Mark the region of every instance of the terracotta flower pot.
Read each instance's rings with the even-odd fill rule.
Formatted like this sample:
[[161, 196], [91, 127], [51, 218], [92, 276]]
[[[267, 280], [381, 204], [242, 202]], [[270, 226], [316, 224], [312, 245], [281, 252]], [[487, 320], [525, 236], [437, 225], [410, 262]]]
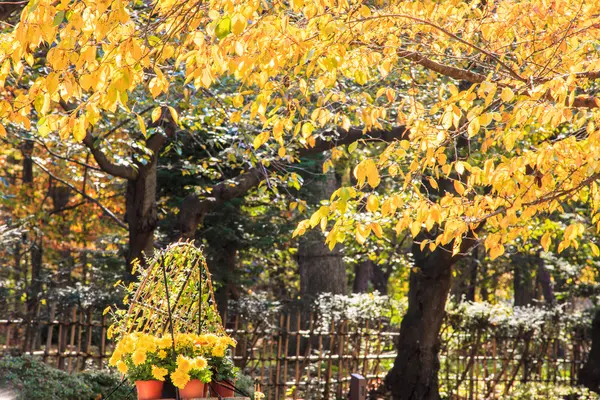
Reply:
[[188, 382], [185, 387], [179, 390], [179, 394], [183, 399], [187, 399], [200, 398], [204, 397], [205, 391], [205, 384], [201, 381], [197, 379], [193, 379]]
[[154, 400], [161, 399], [162, 391], [164, 382], [156, 380], [151, 380], [147, 381], [135, 381], [138, 395], [138, 400]]
[[225, 381], [218, 381], [220, 382], [215, 382], [211, 384], [211, 388], [215, 393], [216, 394], [224, 398], [235, 397], [234, 391], [232, 387], [232, 383]]

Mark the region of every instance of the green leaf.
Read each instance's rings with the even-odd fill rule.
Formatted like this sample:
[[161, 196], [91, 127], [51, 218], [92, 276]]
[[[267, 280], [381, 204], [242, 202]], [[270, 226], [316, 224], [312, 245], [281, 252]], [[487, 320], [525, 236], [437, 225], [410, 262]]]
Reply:
[[358, 144], [358, 142], [354, 141], [356, 142], [351, 143], [348, 147], [348, 151], [349, 153], [353, 153], [356, 149]]
[[64, 20], [65, 12], [63, 11], [59, 11], [55, 16], [53, 20], [53, 25], [56, 26], [60, 25], [63, 21]]
[[229, 17], [225, 17], [220, 20], [215, 29], [215, 33], [217, 37], [217, 38], [222, 39], [224, 38], [231, 33], [231, 18]]
[[157, 46], [161, 44], [161, 39], [158, 37], [154, 35], [152, 35], [148, 37], [148, 41], [149, 45], [153, 46], [153, 47]]

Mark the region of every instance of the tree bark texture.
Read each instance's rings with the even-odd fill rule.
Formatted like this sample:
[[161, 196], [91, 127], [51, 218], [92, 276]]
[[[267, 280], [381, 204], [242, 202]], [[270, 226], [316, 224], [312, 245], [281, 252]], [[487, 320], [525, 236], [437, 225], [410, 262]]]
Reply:
[[436, 400], [440, 399], [438, 388], [438, 373], [440, 366], [438, 356], [440, 345], [439, 335], [445, 313], [445, 306], [451, 285], [453, 265], [469, 251], [474, 242], [471, 238], [464, 238], [461, 247], [461, 251], [456, 256], [452, 256], [451, 250], [439, 247], [431, 253], [427, 250], [421, 251], [418, 243], [425, 237], [418, 237], [413, 245], [412, 250], [415, 260], [415, 266], [410, 273], [409, 292], [409, 302], [407, 312], [402, 321], [398, 343], [398, 353], [393, 367], [386, 377], [385, 384], [394, 400]]
[[373, 273], [373, 269], [374, 263], [370, 260], [365, 260], [355, 265], [355, 275], [353, 285], [353, 293], [364, 293], [368, 292], [369, 288], [369, 283], [371, 279]]
[[[300, 279], [300, 289], [303, 299], [311, 299], [322, 293], [345, 294], [348, 287], [346, 269], [338, 245], [332, 251], [325, 243], [325, 237], [319, 228], [309, 231], [299, 239], [298, 258], [298, 263]], [[323, 180], [317, 180], [310, 186], [316, 199], [328, 199], [339, 186], [334, 172], [330, 171]]]
[[588, 359], [579, 373], [579, 382], [590, 390], [600, 394], [600, 309], [595, 315], [592, 324], [592, 346], [588, 356]]

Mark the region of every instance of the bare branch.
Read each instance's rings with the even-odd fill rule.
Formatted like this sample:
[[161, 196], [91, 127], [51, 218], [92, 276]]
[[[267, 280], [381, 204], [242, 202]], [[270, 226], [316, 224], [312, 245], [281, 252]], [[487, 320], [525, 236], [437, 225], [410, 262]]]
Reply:
[[76, 192], [80, 195], [96, 205], [101, 208], [106, 215], [112, 219], [122, 228], [127, 229], [127, 225], [113, 213], [113, 212], [103, 205], [96, 199], [80, 191], [79, 189], [69, 182], [63, 179], [58, 177], [50, 171], [44, 166], [33, 158], [31, 158], [32, 162], [45, 172], [48, 175], [53, 179], [55, 179]]

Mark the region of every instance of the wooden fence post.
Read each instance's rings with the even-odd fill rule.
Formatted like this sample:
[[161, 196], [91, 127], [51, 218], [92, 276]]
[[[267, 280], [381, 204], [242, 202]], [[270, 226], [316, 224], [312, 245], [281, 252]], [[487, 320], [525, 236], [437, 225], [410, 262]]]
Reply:
[[367, 390], [367, 381], [362, 375], [358, 374], [351, 374], [350, 385], [350, 400], [366, 400]]
[[104, 358], [106, 357], [106, 338], [107, 334], [106, 315], [102, 315], [101, 330], [101, 340], [100, 349], [99, 366], [101, 370], [103, 367]]
[[56, 304], [52, 304], [50, 308], [50, 311], [48, 327], [48, 331], [45, 349], [44, 354], [44, 362], [47, 362], [48, 360], [49, 355], [51, 351], [53, 335], [54, 321], [56, 314]]

